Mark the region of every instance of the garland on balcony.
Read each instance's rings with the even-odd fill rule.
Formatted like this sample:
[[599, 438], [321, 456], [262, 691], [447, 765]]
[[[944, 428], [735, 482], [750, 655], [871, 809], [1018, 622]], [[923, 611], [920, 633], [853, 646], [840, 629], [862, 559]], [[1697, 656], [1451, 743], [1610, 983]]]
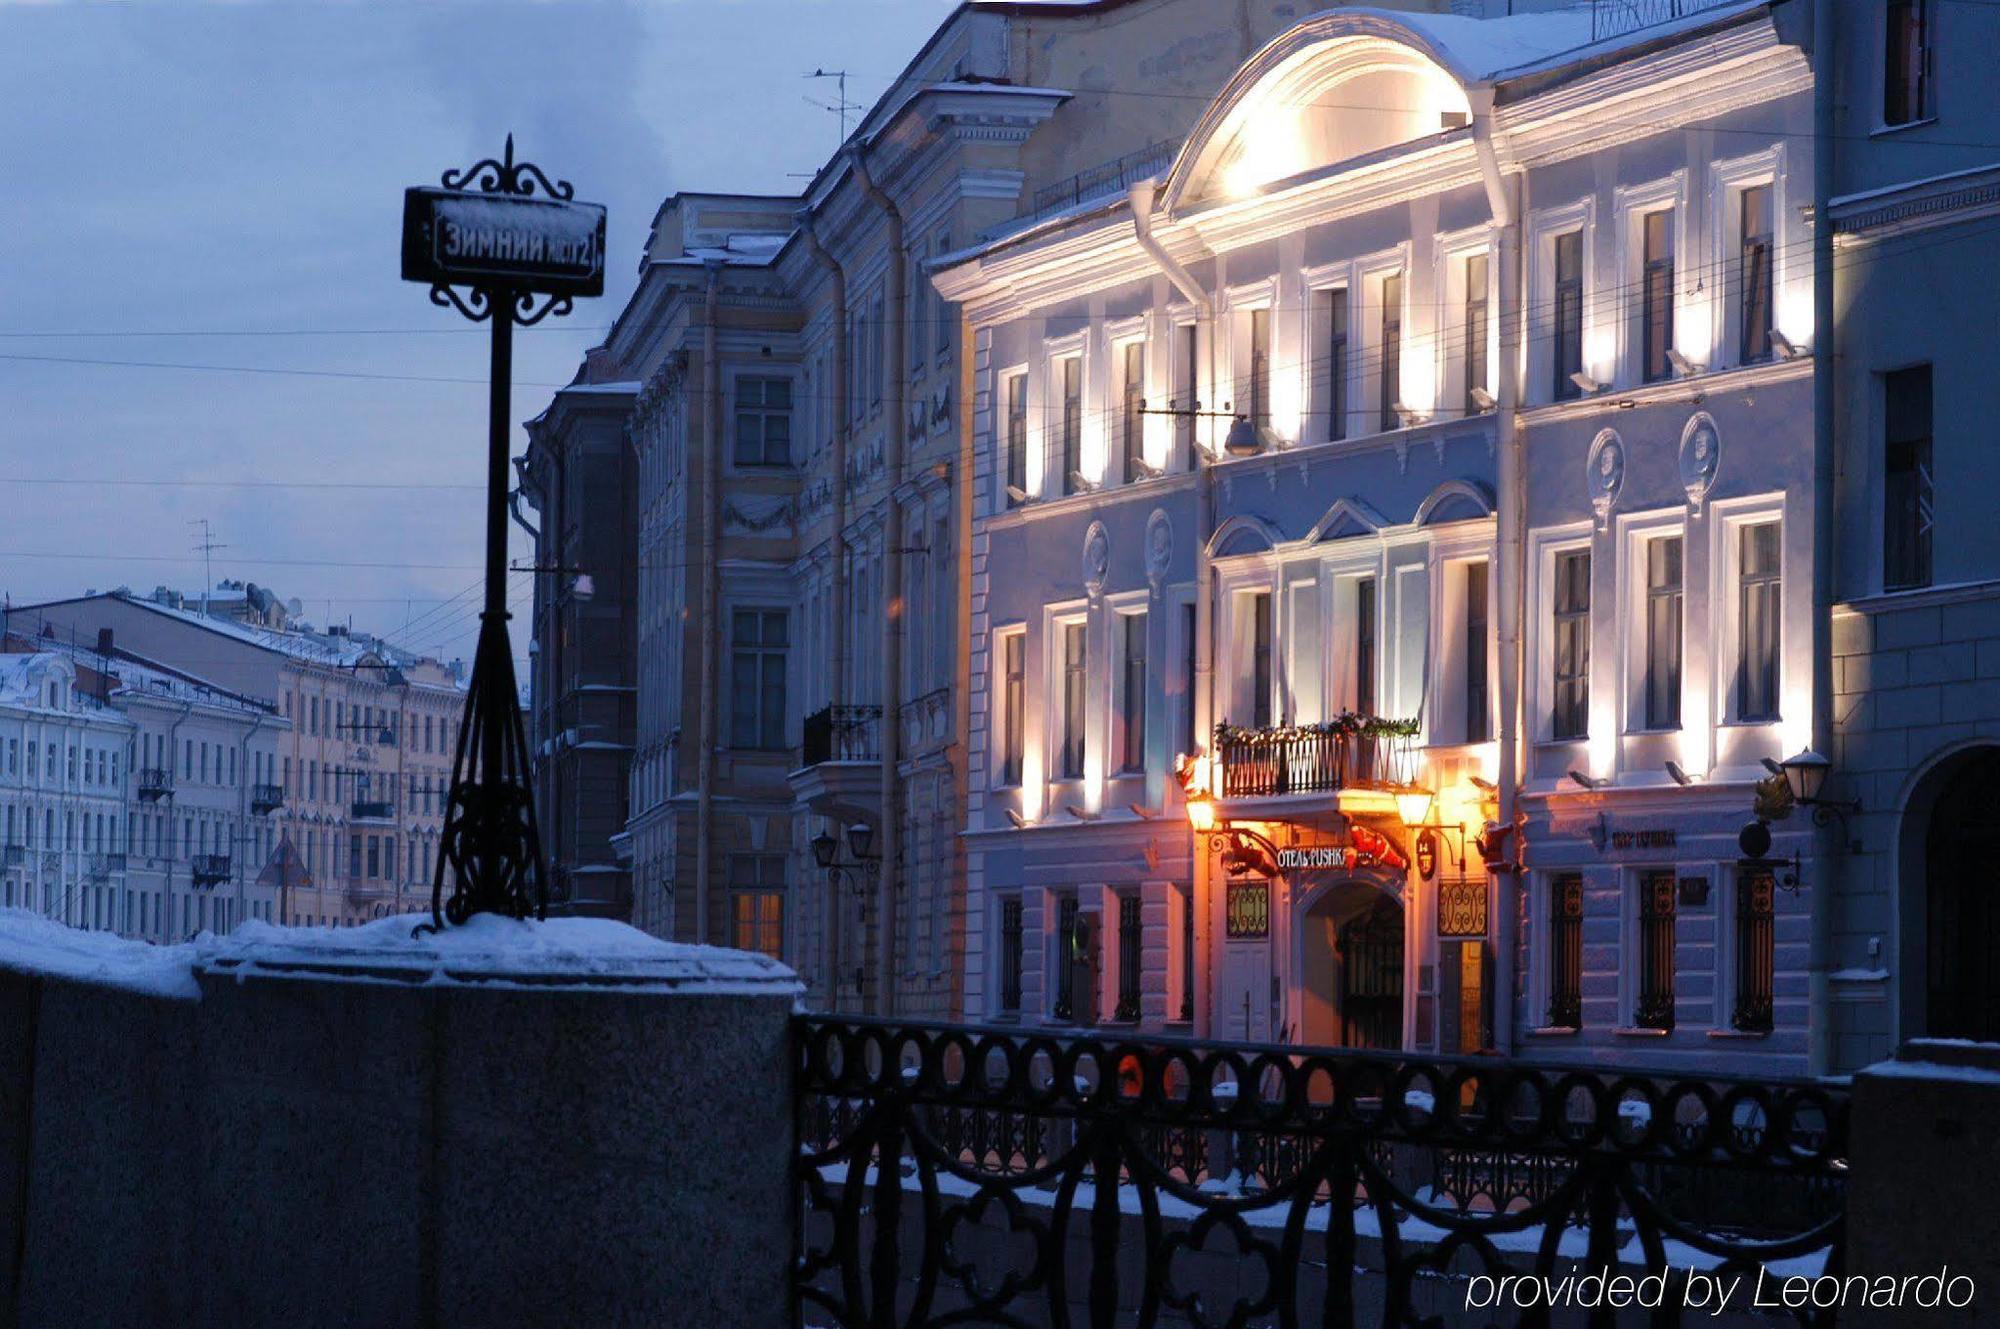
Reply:
[[1411, 739], [1418, 734], [1420, 726], [1416, 719], [1397, 719], [1348, 711], [1323, 722], [1258, 728], [1233, 726], [1225, 722], [1216, 725], [1214, 737], [1218, 747], [1233, 742], [1272, 743], [1316, 737], [1338, 737], [1376, 739]]

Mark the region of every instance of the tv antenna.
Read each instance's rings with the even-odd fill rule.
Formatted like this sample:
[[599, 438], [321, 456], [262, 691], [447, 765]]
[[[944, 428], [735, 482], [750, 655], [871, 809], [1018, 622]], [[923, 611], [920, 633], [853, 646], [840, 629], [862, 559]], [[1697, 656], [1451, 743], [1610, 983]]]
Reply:
[[213, 585], [212, 570], [212, 551], [229, 547], [225, 544], [213, 540], [210, 520], [204, 517], [189, 521], [189, 526], [199, 526], [201, 530], [200, 539], [191, 547], [192, 551], [202, 553], [204, 560], [204, 577], [201, 602], [203, 615], [207, 616], [210, 590]]
[[844, 145], [848, 136], [848, 112], [864, 109], [860, 104], [848, 102], [847, 85], [848, 72], [843, 69], [830, 71], [817, 67], [813, 72], [804, 77], [808, 80], [818, 80], [831, 79], [836, 81], [837, 95], [835, 102], [830, 103], [810, 97], [804, 97], [807, 102], [837, 115], [840, 123], [840, 142]]

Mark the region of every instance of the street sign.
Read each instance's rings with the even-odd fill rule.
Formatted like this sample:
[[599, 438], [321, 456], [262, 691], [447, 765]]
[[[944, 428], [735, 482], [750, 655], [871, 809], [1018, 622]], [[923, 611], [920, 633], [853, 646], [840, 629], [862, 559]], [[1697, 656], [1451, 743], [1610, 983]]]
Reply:
[[601, 205], [559, 199], [433, 187], [415, 187], [405, 190], [402, 271], [404, 280], [443, 285], [509, 286], [518, 291], [577, 297], [599, 296], [603, 292], [606, 209]]

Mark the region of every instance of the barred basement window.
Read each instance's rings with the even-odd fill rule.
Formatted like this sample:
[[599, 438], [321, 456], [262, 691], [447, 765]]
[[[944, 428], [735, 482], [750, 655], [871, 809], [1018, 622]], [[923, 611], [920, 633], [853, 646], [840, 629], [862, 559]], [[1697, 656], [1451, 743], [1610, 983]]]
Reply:
[[1056, 975], [1055, 998], [1051, 1013], [1056, 1020], [1068, 1020], [1074, 1017], [1074, 969], [1070, 954], [1079, 912], [1078, 902], [1075, 897], [1063, 897], [1059, 904], [1056, 943]]
[[1749, 872], [1738, 878], [1736, 897], [1736, 993], [1731, 1025], [1740, 1031], [1769, 1032], [1773, 1026], [1774, 949], [1774, 878], [1770, 872]]
[[1022, 991], [1023, 905], [1018, 898], [1003, 901], [1001, 908], [1000, 1007], [1005, 1012], [1018, 1013], [1021, 1007]]
[[1583, 880], [1580, 874], [1566, 874], [1553, 879], [1550, 894], [1550, 994], [1547, 1020], [1550, 1027], [1575, 1028], [1581, 1026]]
[[1139, 896], [1132, 895], [1119, 898], [1119, 994], [1114, 1019], [1123, 1022], [1137, 1022], [1140, 1014], [1141, 904]]
[[1639, 994], [1634, 1011], [1634, 1023], [1641, 1028], [1669, 1031], [1675, 1027], [1675, 946], [1676, 876], [1670, 869], [1645, 872], [1641, 877], [1639, 904], [1640, 934]]

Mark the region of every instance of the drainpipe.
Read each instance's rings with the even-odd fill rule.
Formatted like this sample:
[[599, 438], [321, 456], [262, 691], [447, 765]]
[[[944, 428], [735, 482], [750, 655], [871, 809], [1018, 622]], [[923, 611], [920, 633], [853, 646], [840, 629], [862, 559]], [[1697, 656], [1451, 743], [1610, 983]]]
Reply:
[[[175, 761], [180, 727], [190, 718], [192, 711], [192, 702], [184, 702], [180, 716], [168, 727], [164, 770], [170, 780], [174, 779]], [[173, 864], [176, 856], [167, 851], [164, 855], [166, 862], [162, 878], [164, 899], [169, 910], [168, 927], [173, 926], [172, 899]], [[169, 816], [164, 819], [167, 841], [165, 848], [170, 850], [173, 840], [173, 819]]]
[[[249, 807], [251, 795], [255, 788], [251, 775], [252, 768], [250, 746], [252, 740], [265, 721], [265, 716], [260, 712], [254, 716], [252, 723], [239, 742], [240, 757], [238, 769], [243, 778], [239, 783], [238, 821], [244, 837], [242, 842], [246, 848], [256, 838], [250, 833], [253, 817]], [[242, 917], [246, 884], [243, 870], [233, 873], [235, 879], [239, 921]]]
[[[1812, 664], [1811, 743], [1815, 752], [1831, 753], [1834, 749], [1831, 607], [1836, 593], [1835, 564], [1835, 304], [1831, 204], [1835, 183], [1835, 6], [1832, 0], [1814, 0], [1812, 32], [1814, 83], [1813, 344], [1814, 456], [1811, 660]], [[1808, 972], [1808, 1073], [1825, 1076], [1832, 1068], [1830, 977], [1833, 942], [1833, 910], [1848, 848], [1823, 829], [1818, 841], [1818, 875], [1810, 917]]]
[[900, 740], [901, 635], [903, 604], [902, 548], [904, 541], [902, 510], [895, 492], [902, 482], [907, 442], [907, 255], [904, 220], [896, 205], [872, 178], [863, 152], [858, 146], [850, 152], [856, 180], [870, 202], [882, 212], [887, 230], [888, 257], [886, 315], [890, 333], [886, 343], [887, 389], [884, 408], [891, 413], [886, 434], [882, 640], [881, 795], [881, 865], [878, 881], [878, 1014], [894, 1014], [895, 954], [900, 833], [898, 764]]
[[[1518, 417], [1522, 306], [1522, 245], [1512, 182], [1503, 177], [1493, 139], [1494, 92], [1489, 87], [1470, 89], [1473, 138], [1495, 232], [1498, 262], [1500, 355], [1496, 397], [1497, 515], [1496, 584], [1500, 702], [1497, 775], [1498, 819], [1502, 826], [1516, 828], [1512, 854], [1518, 863], [1523, 855], [1520, 834], [1522, 622], [1525, 603], [1525, 520], [1524, 445]], [[1497, 874], [1494, 928], [1495, 964], [1493, 1027], [1494, 1051], [1505, 1056], [1514, 1049], [1520, 876], [1518, 872]]]
[[[1196, 651], [1194, 689], [1195, 739], [1202, 748], [1214, 725], [1212, 689], [1215, 651], [1214, 576], [1208, 548], [1217, 523], [1212, 469], [1203, 456], [1198, 416], [1190, 436], [1193, 442], [1190, 464], [1196, 471], [1197, 526], [1195, 546], [1196, 568]], [[1212, 296], [1165, 248], [1152, 231], [1159, 182], [1149, 179], [1132, 184], [1128, 192], [1137, 243], [1179, 292], [1195, 306], [1198, 322], [1208, 324], [1207, 363], [1211, 392], [1215, 388], [1219, 293]], [[1190, 907], [1195, 909], [1197, 952], [1205, 958], [1213, 948], [1212, 897], [1207, 840], [1195, 834], [1191, 854], [1194, 880], [1191, 884]], [[1195, 1034], [1204, 1037], [1213, 1036], [1213, 1001], [1195, 1001]], [[1189, 975], [1218, 973], [1220, 965], [1189, 963]], [[1199, 392], [1191, 404], [1198, 409]]]
[[[827, 272], [831, 287], [833, 356], [828, 394], [835, 424], [831, 441], [831, 504], [833, 520], [829, 544], [830, 592], [830, 621], [834, 626], [828, 698], [835, 706], [847, 704], [848, 638], [848, 600], [846, 526], [848, 520], [847, 463], [850, 423], [849, 353], [846, 318], [848, 302], [846, 272], [818, 240], [812, 209], [803, 209], [794, 216], [808, 254]], [[840, 888], [829, 880], [825, 887], [822, 971], [825, 977], [827, 1009], [837, 1010], [839, 1005], [842, 946]], [[836, 838], [844, 838], [844, 832], [836, 829]]]
[[701, 593], [703, 636], [700, 665], [700, 744], [697, 761], [697, 816], [694, 938], [698, 944], [709, 944], [709, 899], [714, 854], [712, 849], [715, 761], [718, 742], [717, 721], [718, 642], [722, 634], [719, 617], [721, 439], [720, 378], [717, 331], [722, 260], [707, 259], [703, 321], [704, 454], [701, 538], [703, 547]]

